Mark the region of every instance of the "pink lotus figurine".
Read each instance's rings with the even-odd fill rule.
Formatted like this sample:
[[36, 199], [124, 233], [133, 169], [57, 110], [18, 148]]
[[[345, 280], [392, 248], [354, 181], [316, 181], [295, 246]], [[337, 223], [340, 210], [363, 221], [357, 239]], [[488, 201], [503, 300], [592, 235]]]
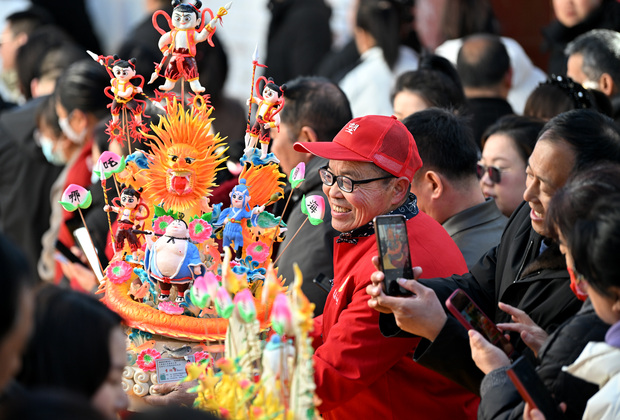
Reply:
[[301, 208], [302, 213], [306, 214], [309, 220], [312, 225], [317, 225], [323, 222], [323, 218], [325, 213], [325, 202], [323, 197], [319, 195], [312, 195], [305, 198], [305, 195], [302, 199]]
[[220, 317], [228, 319], [232, 314], [234, 307], [232, 299], [230, 295], [224, 286], [218, 287], [215, 297], [215, 304], [216, 310]]
[[126, 262], [122, 260], [118, 260], [109, 264], [106, 270], [106, 274], [111, 282], [115, 284], [122, 284], [131, 278], [132, 270], [132, 266]]
[[100, 156], [97, 163], [93, 169], [93, 172], [98, 175], [99, 179], [102, 181], [111, 177], [113, 174], [122, 172], [125, 168], [125, 158], [120, 156], [114, 152], [108, 151], [104, 151]]
[[140, 368], [145, 371], [154, 371], [156, 368], [156, 360], [161, 358], [160, 352], [156, 350], [151, 348], [146, 349], [142, 350], [137, 359], [137, 363]]
[[195, 279], [193, 284], [190, 290], [190, 295], [192, 303], [203, 310], [207, 305], [210, 297], [208, 293], [206, 281], [203, 276], [200, 276]]
[[155, 220], [153, 224], [153, 230], [156, 234], [160, 235], [164, 234], [166, 229], [170, 223], [174, 220], [171, 216], [167, 215], [163, 216], [161, 216], [156, 219]]
[[212, 228], [210, 224], [206, 221], [202, 219], [198, 218], [189, 223], [190, 238], [196, 242], [201, 243], [210, 238], [212, 232]]
[[244, 289], [236, 294], [234, 298], [233, 302], [235, 306], [235, 312], [244, 322], [249, 323], [256, 319], [256, 308], [254, 302], [253, 296], [249, 289]]
[[268, 246], [262, 241], [258, 241], [249, 245], [246, 250], [247, 255], [251, 256], [253, 261], [255, 261], [259, 263], [263, 263], [267, 258], [269, 254], [270, 250]]
[[289, 176], [289, 184], [290, 182], [292, 188], [294, 189], [295, 188], [305, 180], [305, 164], [304, 162], [300, 162], [291, 172]]
[[79, 208], [84, 209], [88, 208], [92, 202], [92, 197], [90, 192], [85, 188], [75, 184], [70, 184], [63, 193], [61, 200], [59, 202], [63, 207], [66, 211], [72, 212]]
[[272, 328], [280, 335], [291, 335], [293, 331], [292, 318], [292, 313], [290, 304], [285, 294], [279, 293], [275, 298], [271, 313]]
[[184, 310], [184, 309], [177, 304], [169, 301], [161, 301], [158, 306], [158, 309], [163, 312], [172, 315], [179, 315], [183, 314]]

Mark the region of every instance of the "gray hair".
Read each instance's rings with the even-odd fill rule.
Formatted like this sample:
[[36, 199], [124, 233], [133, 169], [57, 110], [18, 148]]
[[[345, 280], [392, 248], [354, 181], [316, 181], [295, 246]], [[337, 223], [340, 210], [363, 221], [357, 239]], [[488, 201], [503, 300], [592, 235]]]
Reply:
[[597, 81], [605, 73], [609, 74], [612, 78], [615, 84], [620, 84], [620, 33], [612, 30], [604, 29], [593, 30], [581, 35], [568, 44], [564, 52], [567, 57], [574, 54], [582, 54], [583, 58], [582, 70], [589, 80]]

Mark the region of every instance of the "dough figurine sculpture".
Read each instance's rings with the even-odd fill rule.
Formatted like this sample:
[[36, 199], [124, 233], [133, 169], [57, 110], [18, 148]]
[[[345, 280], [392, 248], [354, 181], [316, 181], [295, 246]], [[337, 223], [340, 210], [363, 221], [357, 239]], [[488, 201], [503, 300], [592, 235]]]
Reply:
[[261, 80], [265, 80], [262, 96], [258, 93], [258, 97], [252, 96], [247, 102], [248, 107], [253, 103], [258, 104], [255, 123], [251, 130], [246, 133], [245, 141], [246, 145], [245, 153], [249, 152], [251, 149], [256, 147], [257, 141], [261, 143], [261, 154], [260, 159], [265, 159], [267, 155], [270, 138], [270, 128], [277, 128], [279, 131], [280, 121], [280, 116], [278, 115], [281, 110], [285, 100], [282, 92], [286, 89], [286, 85], [279, 86], [273, 82], [271, 78], [267, 79], [263, 76], [258, 79], [256, 83], [256, 91], [258, 92]]
[[223, 235], [223, 246], [230, 246], [234, 249], [237, 259], [241, 257], [241, 253], [243, 245], [243, 227], [242, 223], [247, 223], [248, 218], [254, 225], [258, 214], [264, 211], [264, 206], [257, 206], [251, 210], [249, 206], [250, 197], [248, 188], [245, 179], [241, 179], [240, 184], [234, 187], [230, 194], [231, 202], [231, 206], [223, 210], [214, 226], [219, 227], [224, 226]]
[[[110, 87], [106, 88], [105, 94], [113, 100], [112, 104], [110, 105], [112, 118], [111, 124], [109, 126], [109, 132], [122, 132], [120, 116], [121, 111], [128, 110], [131, 112], [133, 118], [129, 123], [131, 132], [137, 135], [141, 129], [143, 131], [148, 131], [142, 120], [143, 114], [146, 107], [146, 101], [134, 98], [138, 94], [143, 94], [144, 77], [136, 73], [135, 67], [136, 59], [122, 60], [117, 55], [109, 56], [99, 56], [89, 51], [86, 52], [96, 61], [104, 66], [110, 77]], [[140, 81], [136, 86], [131, 82], [135, 80]]]
[[141, 245], [140, 239], [134, 230], [141, 230], [141, 221], [147, 219], [149, 215], [149, 209], [140, 199], [142, 188], [136, 189], [129, 187], [122, 189], [119, 205], [119, 198], [114, 198], [112, 206], [108, 205], [104, 205], [104, 211], [108, 212], [113, 211], [119, 214], [118, 228], [115, 237], [115, 253], [120, 253], [123, 249], [126, 240], [131, 250], [133, 260], [137, 261], [137, 252]]
[[168, 301], [170, 297], [170, 292], [173, 285], [177, 287], [176, 303], [185, 302], [184, 294], [195, 278], [204, 274], [207, 269], [200, 259], [200, 253], [197, 246], [191, 241], [187, 224], [184, 220], [175, 219], [166, 227], [165, 234], [153, 242], [151, 235], [147, 235], [147, 247], [144, 260], [146, 273], [154, 280], [159, 282], [160, 290], [159, 301]]
[[[165, 67], [163, 76], [167, 79], [165, 83], [158, 88], [164, 91], [169, 91], [173, 89], [178, 79], [182, 77], [189, 82], [190, 87], [195, 94], [199, 94], [205, 91], [205, 87], [200, 84], [196, 61], [196, 44], [206, 40], [213, 46], [212, 37], [215, 32], [217, 20], [226, 15], [231, 3], [219, 9], [217, 15], [214, 16], [211, 10], [207, 8], [201, 13], [202, 2], [198, 0], [193, 4], [182, 4], [180, 0], [175, 0], [171, 2], [174, 7], [171, 18], [165, 11], [160, 10], [155, 12], [152, 19], [155, 29], [162, 35], [157, 43], [164, 56], [162, 62], [157, 66], [152, 74], [149, 84], [154, 82], [160, 74], [161, 70]], [[156, 19], [160, 15], [164, 15], [170, 27], [170, 31], [166, 32], [158, 26]], [[207, 12], [211, 15], [211, 20], [204, 26], [204, 17]]]

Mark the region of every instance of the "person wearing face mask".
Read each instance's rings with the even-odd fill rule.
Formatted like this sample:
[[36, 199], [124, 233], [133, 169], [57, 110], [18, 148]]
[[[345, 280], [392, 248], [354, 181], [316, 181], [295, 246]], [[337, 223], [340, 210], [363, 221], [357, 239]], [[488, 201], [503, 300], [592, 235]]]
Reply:
[[[109, 84], [108, 76], [103, 68], [91, 60], [84, 60], [72, 64], [59, 79], [56, 86], [52, 105], [55, 109], [62, 134], [52, 146], [43, 136], [41, 147], [49, 162], [56, 164], [60, 163], [65, 165], [52, 187], [50, 194], [52, 209], [49, 228], [42, 238], [43, 250], [37, 266], [40, 277], [45, 281], [58, 282], [61, 278], [61, 272], [58, 268], [55, 257], [57, 241], [69, 248], [74, 247], [73, 230], [81, 226], [81, 220], [77, 212], [67, 212], [57, 204], [66, 188], [71, 184], [75, 184], [87, 187], [91, 184], [91, 177], [93, 165], [91, 156], [95, 126], [101, 117], [107, 114], [108, 100], [103, 91]], [[74, 279], [69, 279], [73, 287], [82, 288]]]

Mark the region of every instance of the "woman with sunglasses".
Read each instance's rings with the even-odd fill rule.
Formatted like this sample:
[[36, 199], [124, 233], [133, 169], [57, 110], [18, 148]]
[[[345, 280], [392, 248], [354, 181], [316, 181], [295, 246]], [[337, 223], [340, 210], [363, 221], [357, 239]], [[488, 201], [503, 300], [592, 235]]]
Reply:
[[501, 118], [487, 129], [482, 138], [482, 156], [477, 166], [478, 176], [480, 180], [480, 186], [485, 197], [493, 197], [500, 211], [508, 218], [523, 200], [526, 176], [525, 171], [528, 159], [534, 147], [538, 134], [543, 126], [543, 122], [532, 118], [513, 115], [509, 115]]

